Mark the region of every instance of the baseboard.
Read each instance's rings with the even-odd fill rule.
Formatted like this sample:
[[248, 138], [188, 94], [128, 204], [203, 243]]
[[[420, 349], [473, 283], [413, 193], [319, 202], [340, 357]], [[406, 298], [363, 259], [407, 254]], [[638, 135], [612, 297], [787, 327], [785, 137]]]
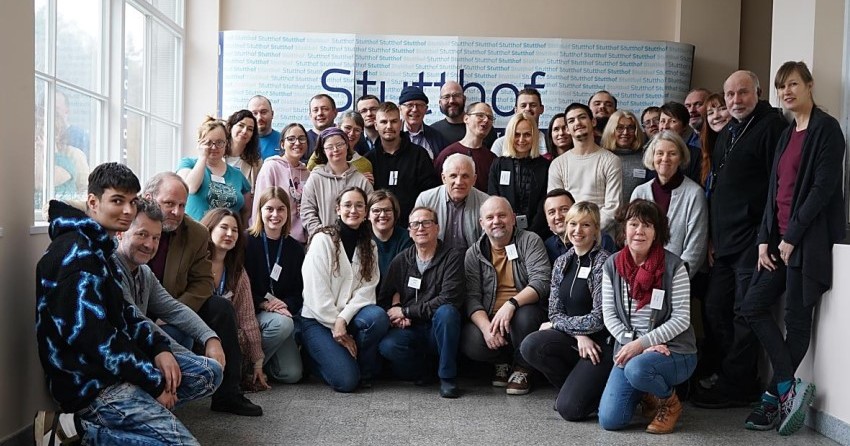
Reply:
[[33, 446], [33, 425], [29, 423], [29, 425], [22, 427], [19, 431], [8, 436], [0, 440], [0, 446]]
[[835, 441], [842, 445], [850, 445], [850, 424], [847, 423], [827, 413], [819, 411], [811, 407], [806, 420], [806, 425], [813, 429], [822, 435]]

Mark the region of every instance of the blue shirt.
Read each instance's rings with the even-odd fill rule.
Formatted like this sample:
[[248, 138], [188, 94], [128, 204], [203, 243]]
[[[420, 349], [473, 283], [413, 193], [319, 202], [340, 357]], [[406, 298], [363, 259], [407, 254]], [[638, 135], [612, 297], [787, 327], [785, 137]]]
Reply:
[[[238, 214], [244, 205], [244, 194], [250, 192], [251, 188], [248, 181], [239, 169], [228, 165], [224, 175], [224, 183], [213, 182], [209, 168], [205, 168], [203, 181], [199, 189], [188, 197], [186, 211], [195, 221], [200, 221], [206, 212], [212, 208], [221, 207], [229, 208]], [[177, 170], [185, 168], [193, 169], [198, 158], [182, 158], [179, 163]]]
[[273, 155], [280, 155], [280, 143], [281, 133], [273, 129], [268, 135], [259, 137], [260, 153], [263, 160]]

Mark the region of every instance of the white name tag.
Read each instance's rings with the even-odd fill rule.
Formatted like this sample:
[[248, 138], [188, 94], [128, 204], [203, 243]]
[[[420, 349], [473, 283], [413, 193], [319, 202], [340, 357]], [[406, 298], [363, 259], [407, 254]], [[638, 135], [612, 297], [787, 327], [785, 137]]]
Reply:
[[270, 276], [272, 280], [277, 281], [279, 277], [282, 270], [282, 269], [279, 264], [276, 263], [272, 268], [271, 273], [270, 271]]
[[590, 272], [591, 268], [589, 267], [580, 267], [578, 273], [578, 278], [583, 279], [585, 279], [589, 277]]
[[635, 168], [634, 170], [633, 168], [633, 177], [642, 179], [646, 177], [646, 169], [639, 168]]
[[408, 287], [418, 290], [420, 289], [421, 283], [421, 279], [419, 278], [413, 277], [409, 277], [408, 283]]
[[273, 294], [269, 293], [266, 293], [263, 300], [270, 301], [276, 298]]
[[211, 180], [214, 182], [218, 183], [225, 184], [225, 181], [224, 177], [216, 175], [211, 175]]
[[231, 299], [233, 295], [233, 292], [231, 291], [229, 291], [222, 296], [222, 297], [227, 299]]
[[398, 183], [398, 171], [390, 171], [389, 175], [388, 184], [388, 185], [393, 186], [397, 185]]
[[518, 253], [515, 244], [511, 244], [506, 246], [506, 250], [507, 258], [510, 260], [514, 260], [518, 258]]
[[510, 185], [510, 181], [511, 173], [510, 171], [501, 171], [500, 178], [500, 185]]
[[649, 307], [654, 310], [661, 310], [662, 308], [665, 296], [665, 291], [660, 289], [653, 289], [652, 294], [651, 302]]

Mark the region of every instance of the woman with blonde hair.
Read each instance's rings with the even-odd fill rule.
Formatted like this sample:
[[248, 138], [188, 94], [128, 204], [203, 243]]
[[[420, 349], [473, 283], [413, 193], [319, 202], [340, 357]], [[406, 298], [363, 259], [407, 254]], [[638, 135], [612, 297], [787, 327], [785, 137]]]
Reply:
[[652, 177], [643, 164], [643, 132], [639, 131], [640, 123], [633, 113], [623, 110], [618, 110], [611, 115], [602, 133], [601, 146], [618, 156], [622, 164], [623, 182], [622, 180], [623, 202], [627, 202], [633, 191], [637, 186]]

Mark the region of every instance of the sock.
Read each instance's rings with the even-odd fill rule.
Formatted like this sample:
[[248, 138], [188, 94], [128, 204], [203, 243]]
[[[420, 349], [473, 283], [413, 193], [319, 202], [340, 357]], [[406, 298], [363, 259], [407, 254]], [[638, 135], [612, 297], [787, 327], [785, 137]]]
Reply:
[[787, 381], [782, 381], [777, 383], [777, 389], [779, 394], [781, 395], [785, 395], [791, 388], [795, 381], [791, 380], [785, 380]]
[[774, 395], [769, 392], [765, 392], [762, 396], [762, 401], [767, 405], [773, 406], [777, 406], [778, 404], [778, 397]]

